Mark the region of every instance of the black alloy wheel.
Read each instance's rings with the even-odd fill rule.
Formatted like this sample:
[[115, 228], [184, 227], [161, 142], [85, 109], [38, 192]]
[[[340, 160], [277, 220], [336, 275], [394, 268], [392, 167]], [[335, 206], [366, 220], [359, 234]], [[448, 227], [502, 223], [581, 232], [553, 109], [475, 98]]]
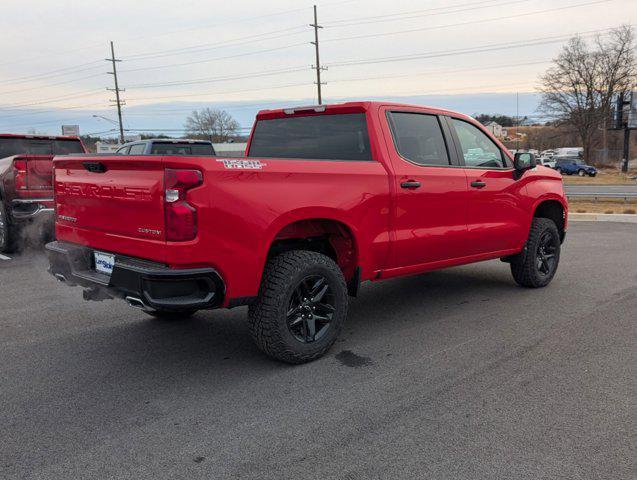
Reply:
[[309, 275], [301, 280], [292, 293], [287, 314], [287, 326], [291, 334], [299, 341], [303, 343], [312, 343], [323, 337], [330, 328], [335, 310], [335, 300], [329, 284], [326, 278], [320, 275]]
[[533, 219], [528, 238], [523, 251], [511, 258], [510, 265], [512, 274], [515, 280], [519, 285], [530, 288], [544, 287], [550, 283], [556, 273], [559, 263], [561, 248], [561, 237], [556, 225], [551, 219], [538, 217]]
[[538, 271], [541, 275], [548, 276], [552, 274], [556, 267], [556, 252], [560, 242], [559, 238], [555, 238], [553, 230], [545, 230], [540, 237], [536, 255], [536, 262]]

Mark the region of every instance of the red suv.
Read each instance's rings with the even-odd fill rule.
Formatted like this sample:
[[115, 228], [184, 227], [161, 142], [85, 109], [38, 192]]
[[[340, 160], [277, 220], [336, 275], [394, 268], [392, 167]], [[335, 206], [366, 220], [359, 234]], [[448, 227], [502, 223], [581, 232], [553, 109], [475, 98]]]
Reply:
[[248, 305], [249, 325], [256, 344], [267, 354], [293, 364], [322, 356], [336, 340], [347, 315], [348, 295], [356, 295], [362, 283], [492, 259], [508, 261], [515, 281], [526, 287], [543, 287], [550, 282], [556, 271], [567, 226], [567, 203], [559, 173], [536, 164], [532, 154], [522, 153], [513, 158], [502, 144], [472, 118], [447, 110], [380, 102], [353, 103], [262, 111], [258, 114], [244, 158], [131, 155], [58, 157], [54, 161], [57, 242], [47, 244], [52, 274], [70, 285], [83, 285], [85, 299], [119, 298], [155, 317], [183, 318], [201, 309]]

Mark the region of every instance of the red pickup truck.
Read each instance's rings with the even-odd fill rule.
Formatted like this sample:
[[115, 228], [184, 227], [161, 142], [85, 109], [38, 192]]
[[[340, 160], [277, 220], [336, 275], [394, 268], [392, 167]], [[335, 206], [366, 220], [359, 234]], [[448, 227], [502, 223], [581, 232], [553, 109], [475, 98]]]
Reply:
[[447, 110], [379, 102], [357, 102], [334, 105], [259, 111], [243, 159], [153, 155], [117, 156], [68, 156], [54, 159], [57, 241], [47, 245], [51, 274], [68, 284], [84, 286], [84, 299], [120, 298], [154, 316], [182, 318], [200, 309], [248, 305], [249, 326], [255, 342], [266, 354], [287, 362], [298, 363], [321, 357], [336, 340], [347, 314], [348, 295], [356, 296], [361, 283], [498, 258], [509, 263], [515, 281], [528, 288], [548, 285], [556, 271], [567, 225], [567, 205], [560, 174], [536, 164], [532, 154], [519, 154], [513, 159], [504, 147], [472, 118]]
[[35, 224], [40, 228], [52, 233], [53, 229], [53, 205], [52, 160], [55, 155], [87, 152], [80, 139], [76, 137], [5, 134], [0, 134], [0, 252], [9, 252], [15, 248], [25, 226]]

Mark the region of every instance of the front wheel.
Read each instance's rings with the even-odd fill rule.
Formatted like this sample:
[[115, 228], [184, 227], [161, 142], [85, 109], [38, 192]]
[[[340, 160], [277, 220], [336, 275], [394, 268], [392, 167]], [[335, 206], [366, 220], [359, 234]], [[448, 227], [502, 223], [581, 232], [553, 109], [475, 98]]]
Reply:
[[270, 260], [265, 269], [258, 298], [249, 307], [249, 323], [252, 336], [258, 347], [269, 356], [288, 363], [298, 364], [314, 360], [325, 354], [336, 340], [341, 330], [347, 314], [348, 303], [346, 282], [340, 269], [334, 261], [326, 256], [312, 251], [293, 250], [278, 255]]
[[532, 288], [544, 287], [550, 283], [556, 272], [559, 263], [561, 243], [557, 227], [552, 220], [544, 218], [534, 218], [532, 224], [528, 238], [523, 251], [511, 259], [511, 271], [515, 281], [522, 286]]

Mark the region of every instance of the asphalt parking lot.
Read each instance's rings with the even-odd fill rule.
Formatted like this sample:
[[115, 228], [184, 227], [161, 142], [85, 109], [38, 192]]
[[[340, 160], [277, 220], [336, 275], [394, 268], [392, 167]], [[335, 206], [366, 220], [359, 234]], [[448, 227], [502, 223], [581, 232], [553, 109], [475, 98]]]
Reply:
[[572, 223], [558, 273], [551, 286], [538, 291], [516, 287], [505, 264], [495, 261], [364, 286], [360, 297], [352, 301], [349, 321], [339, 342], [324, 359], [297, 367], [276, 363], [259, 353], [248, 336], [244, 309], [198, 313], [192, 320], [178, 323], [156, 321], [118, 301], [82, 302], [80, 290], [66, 287], [45, 274], [45, 257], [33, 252], [0, 263], [1, 304], [0, 309], [0, 478], [17, 479], [302, 478], [556, 479], [633, 479], [636, 471], [637, 391], [637, 224]]

